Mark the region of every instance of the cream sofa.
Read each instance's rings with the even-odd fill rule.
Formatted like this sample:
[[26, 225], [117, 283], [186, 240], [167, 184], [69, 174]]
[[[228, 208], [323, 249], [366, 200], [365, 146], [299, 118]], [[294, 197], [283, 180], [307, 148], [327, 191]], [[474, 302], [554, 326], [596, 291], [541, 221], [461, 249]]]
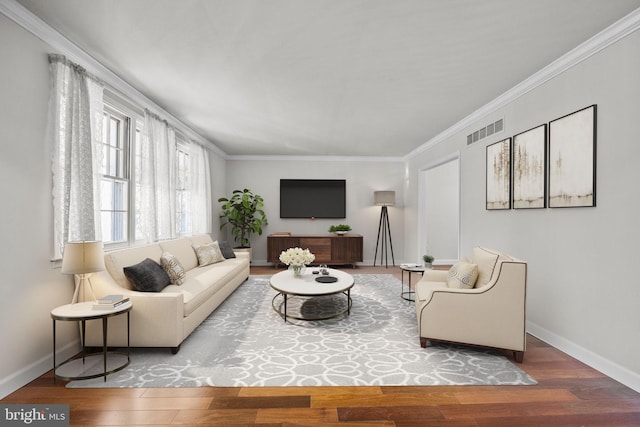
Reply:
[[527, 263], [500, 252], [480, 247], [475, 247], [469, 263], [477, 265], [478, 275], [473, 288], [454, 288], [447, 285], [449, 270], [427, 270], [422, 278], [415, 286], [415, 302], [421, 347], [427, 347], [429, 340], [444, 341], [504, 349], [514, 351], [514, 358], [518, 363], [523, 361], [526, 344], [526, 333], [525, 329], [526, 305]]
[[[211, 237], [205, 234], [187, 238], [178, 238], [144, 246], [111, 251], [104, 254], [106, 271], [92, 275], [91, 280], [96, 297], [112, 294], [121, 294], [129, 297], [133, 304], [130, 316], [130, 343], [132, 347], [170, 347], [175, 354], [184, 339], [250, 275], [249, 252], [235, 252], [236, 258], [230, 258], [220, 262], [200, 267], [193, 245], [212, 243]], [[164, 252], [168, 252], [178, 259], [186, 271], [185, 283], [178, 285], [171, 284], [159, 292], [142, 292], [133, 290], [132, 285], [123, 272], [124, 267], [132, 266], [148, 258], [159, 263]], [[108, 345], [115, 347], [127, 346], [126, 316], [116, 316], [108, 320]], [[102, 346], [102, 331], [101, 322], [87, 322], [86, 339], [86, 346]]]

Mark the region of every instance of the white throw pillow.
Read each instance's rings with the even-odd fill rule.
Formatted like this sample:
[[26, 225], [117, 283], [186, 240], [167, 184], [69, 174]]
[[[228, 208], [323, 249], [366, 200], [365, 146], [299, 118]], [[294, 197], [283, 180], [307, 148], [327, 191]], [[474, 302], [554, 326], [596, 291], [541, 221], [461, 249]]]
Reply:
[[450, 268], [447, 283], [448, 288], [470, 289], [473, 288], [478, 277], [478, 265], [463, 261], [459, 261]]
[[212, 243], [199, 245], [192, 245], [196, 253], [198, 260], [199, 266], [203, 266], [219, 262], [226, 260], [223, 255], [217, 242]]
[[169, 276], [171, 283], [178, 286], [183, 284], [186, 276], [186, 272], [183, 266], [178, 259], [168, 252], [164, 252], [161, 258], [161, 264], [162, 268], [166, 271]]

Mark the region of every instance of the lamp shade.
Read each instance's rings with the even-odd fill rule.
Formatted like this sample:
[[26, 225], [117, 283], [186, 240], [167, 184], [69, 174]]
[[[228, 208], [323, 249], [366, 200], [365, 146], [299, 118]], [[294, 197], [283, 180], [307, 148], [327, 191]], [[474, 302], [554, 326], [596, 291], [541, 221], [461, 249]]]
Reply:
[[85, 241], [81, 242], [69, 242], [65, 244], [61, 269], [61, 273], [66, 274], [86, 274], [105, 270], [102, 246], [102, 241]]
[[395, 191], [374, 191], [374, 201], [375, 205], [380, 206], [393, 206], [395, 203]]

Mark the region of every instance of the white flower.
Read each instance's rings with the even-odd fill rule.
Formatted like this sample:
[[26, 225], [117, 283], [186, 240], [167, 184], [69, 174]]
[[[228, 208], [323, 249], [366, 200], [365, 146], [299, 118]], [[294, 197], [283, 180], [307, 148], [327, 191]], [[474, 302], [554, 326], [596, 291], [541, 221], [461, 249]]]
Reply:
[[315, 257], [308, 249], [302, 249], [298, 247], [290, 248], [280, 254], [279, 259], [281, 262], [287, 265], [307, 265], [314, 261]]

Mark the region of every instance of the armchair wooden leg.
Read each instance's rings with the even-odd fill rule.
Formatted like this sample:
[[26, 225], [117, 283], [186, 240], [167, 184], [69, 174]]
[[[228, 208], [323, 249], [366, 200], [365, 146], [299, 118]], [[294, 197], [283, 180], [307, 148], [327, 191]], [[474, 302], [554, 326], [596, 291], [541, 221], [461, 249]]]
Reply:
[[514, 358], [517, 363], [523, 363], [524, 357], [524, 351], [514, 351]]
[[422, 348], [426, 348], [428, 345], [428, 339], [423, 337], [420, 337], [420, 344]]

